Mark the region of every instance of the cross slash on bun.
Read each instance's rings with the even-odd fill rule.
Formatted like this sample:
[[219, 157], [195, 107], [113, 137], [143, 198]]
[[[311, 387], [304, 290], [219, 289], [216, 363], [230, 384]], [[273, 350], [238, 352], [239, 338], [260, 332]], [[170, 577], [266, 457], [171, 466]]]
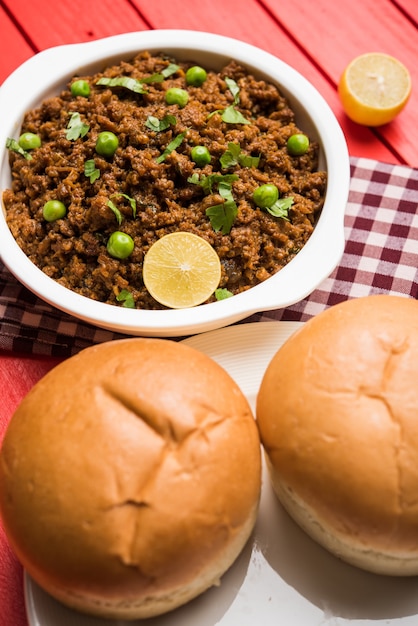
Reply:
[[209, 357], [188, 346], [166, 339], [130, 338], [104, 343], [84, 350], [56, 366], [26, 395], [10, 421], [0, 454], [0, 513], [12, 548], [31, 577], [57, 600], [82, 612], [115, 619], [137, 619], [163, 614], [185, 603], [217, 583], [238, 556], [252, 533], [258, 511], [261, 483], [261, 455], [259, 435], [248, 401], [227, 372]]

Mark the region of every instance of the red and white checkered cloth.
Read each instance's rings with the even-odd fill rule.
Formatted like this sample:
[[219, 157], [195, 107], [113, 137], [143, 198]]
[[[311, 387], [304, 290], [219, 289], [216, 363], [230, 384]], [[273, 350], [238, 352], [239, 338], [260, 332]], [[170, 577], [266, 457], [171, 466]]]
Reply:
[[345, 250], [340, 263], [334, 271], [308, 298], [283, 310], [265, 313], [258, 317], [265, 321], [269, 319], [280, 320], [305, 321], [330, 306], [347, 299], [381, 293], [387, 293], [418, 298], [418, 170], [405, 166], [387, 164], [364, 158], [351, 158], [351, 177], [349, 198], [345, 214]]
[[[330, 306], [347, 299], [379, 293], [390, 293], [414, 298], [418, 298], [418, 170], [409, 167], [378, 162], [374, 160], [352, 157], [350, 191], [345, 220], [345, 250], [340, 263], [333, 273], [307, 298], [285, 309], [259, 313], [247, 318], [245, 322], [276, 320], [291, 321], [305, 321]], [[59, 311], [39, 299], [20, 284], [16, 280], [0, 262], [0, 349], [44, 355], [69, 356], [92, 344], [122, 337], [118, 334], [91, 326]]]

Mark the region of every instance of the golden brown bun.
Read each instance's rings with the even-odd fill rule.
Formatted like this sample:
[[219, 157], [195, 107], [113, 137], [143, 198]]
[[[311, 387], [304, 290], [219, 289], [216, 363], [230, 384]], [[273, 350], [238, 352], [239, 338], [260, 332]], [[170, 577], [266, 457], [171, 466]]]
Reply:
[[260, 443], [255, 421], [246, 398], [231, 377], [214, 360], [190, 347], [170, 340], [137, 338], [109, 342], [85, 350], [57, 366], [32, 389], [12, 417], [0, 455], [0, 510], [10, 543], [25, 568], [38, 584], [60, 601], [83, 612], [114, 618], [134, 619], [159, 615], [182, 605], [215, 584], [240, 553], [253, 530], [259, 502], [261, 475]]
[[396, 296], [376, 295], [351, 300], [330, 308], [312, 319], [288, 339], [269, 364], [259, 390], [256, 413], [261, 439], [265, 449], [274, 488], [278, 497], [291, 516], [316, 540], [333, 553], [352, 564], [372, 572], [394, 575], [418, 575], [418, 301]]

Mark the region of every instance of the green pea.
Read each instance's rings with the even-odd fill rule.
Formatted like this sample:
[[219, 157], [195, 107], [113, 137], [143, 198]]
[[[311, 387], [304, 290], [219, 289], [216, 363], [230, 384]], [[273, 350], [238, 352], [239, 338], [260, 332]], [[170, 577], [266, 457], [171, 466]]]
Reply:
[[310, 145], [309, 138], [305, 135], [301, 133], [297, 133], [291, 136], [290, 136], [287, 142], [287, 148], [289, 153], [293, 156], [300, 156], [306, 153]]
[[177, 104], [181, 109], [187, 104], [189, 97], [188, 93], [186, 90], [179, 88], [171, 88], [166, 91], [165, 96], [165, 100], [167, 104]]
[[192, 66], [187, 70], [186, 75], [186, 83], [190, 85], [199, 87], [206, 81], [207, 77], [207, 73], [203, 67], [197, 66]]
[[41, 138], [37, 134], [29, 132], [21, 134], [18, 142], [21, 148], [25, 150], [30, 150], [41, 147]]
[[71, 93], [73, 96], [77, 96], [88, 97], [90, 94], [90, 86], [89, 84], [86, 80], [80, 79], [78, 80], [77, 80], [71, 84]]
[[119, 145], [119, 141], [116, 135], [112, 132], [108, 131], [104, 131], [99, 134], [97, 138], [95, 149], [98, 154], [105, 157], [109, 157], [113, 156]]
[[279, 195], [278, 188], [273, 184], [268, 183], [260, 186], [255, 189], [253, 193], [253, 199], [256, 205], [261, 208], [269, 208], [273, 206], [278, 199]]
[[46, 221], [51, 222], [55, 221], [65, 216], [67, 212], [65, 205], [61, 201], [57, 200], [49, 200], [44, 204], [43, 209], [43, 216]]
[[211, 156], [209, 150], [204, 146], [199, 145], [192, 148], [191, 153], [191, 160], [196, 163], [200, 168], [207, 164], [211, 163]]
[[133, 252], [134, 246], [134, 242], [131, 236], [123, 232], [119, 231], [114, 231], [110, 236], [107, 243], [107, 250], [110, 255], [111, 256], [118, 259], [124, 259], [128, 257]]

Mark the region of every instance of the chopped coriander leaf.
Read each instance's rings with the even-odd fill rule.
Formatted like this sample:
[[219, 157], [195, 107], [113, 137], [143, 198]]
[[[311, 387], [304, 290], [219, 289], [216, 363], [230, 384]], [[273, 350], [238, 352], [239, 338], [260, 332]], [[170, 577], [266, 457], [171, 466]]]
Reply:
[[256, 157], [253, 156], [240, 154], [238, 160], [241, 166], [250, 168], [253, 167], [257, 168], [259, 164], [260, 160], [260, 156]]
[[236, 217], [238, 209], [231, 192], [231, 184], [225, 181], [220, 181], [218, 185], [219, 193], [226, 202], [207, 208], [206, 214], [209, 218], [212, 226], [215, 231], [220, 231], [224, 234], [229, 234]]
[[221, 114], [221, 118], [223, 122], [227, 123], [236, 124], [251, 124], [251, 122], [244, 117], [235, 107], [234, 105], [231, 105], [225, 109], [216, 110], [211, 112], [207, 117], [208, 119], [217, 113]]
[[134, 299], [132, 293], [128, 291], [130, 290], [124, 289], [122, 289], [118, 295], [117, 294], [116, 298], [118, 302], [122, 302], [122, 306], [128, 308], [135, 308], [135, 304]]
[[235, 107], [236, 106], [231, 105], [224, 110], [221, 116], [222, 121], [226, 123], [239, 124], [250, 124], [251, 122], [244, 117]]
[[156, 160], [157, 163], [160, 163], [164, 161], [168, 155], [172, 152], [178, 147], [180, 146], [184, 139], [187, 131], [183, 131], [185, 132], [181, 133], [174, 138], [174, 140], [169, 143], [163, 152]]
[[188, 182], [198, 185], [202, 187], [205, 194], [213, 193], [213, 189], [215, 185], [218, 185], [222, 182], [231, 185], [232, 182], [238, 180], [239, 176], [235, 174], [228, 174], [224, 175], [218, 174], [212, 174], [208, 176], [202, 175], [200, 179], [198, 175], [199, 174], [195, 173], [188, 178]]
[[201, 179], [196, 173], [188, 178], [188, 182], [199, 185], [202, 187], [205, 194], [211, 194], [215, 185], [218, 187], [218, 192], [225, 201], [223, 203], [211, 206], [206, 210], [206, 214], [209, 218], [212, 226], [215, 231], [220, 231], [224, 234], [228, 234], [230, 231], [234, 222], [238, 211], [237, 206], [232, 195], [232, 182], [239, 179], [238, 175], [234, 174], [220, 175], [222, 174], [214, 174], [207, 176], [202, 175]]
[[209, 218], [213, 229], [217, 232], [220, 231], [224, 234], [228, 234], [230, 231], [237, 215], [237, 207], [235, 202], [233, 199], [227, 200], [223, 203], [210, 207], [206, 210], [206, 214]]
[[140, 82], [148, 84], [155, 83], [163, 82], [167, 78], [177, 72], [179, 66], [175, 64], [170, 64], [165, 68], [161, 72], [155, 73], [147, 77], [140, 79]]
[[148, 91], [142, 86], [145, 84], [149, 84], [163, 82], [168, 77], [175, 73], [179, 68], [179, 66], [174, 64], [170, 64], [160, 72], [151, 75], [138, 80], [128, 76], [120, 76], [111, 78], [105, 77], [100, 78], [96, 83], [96, 85], [101, 85], [111, 87], [122, 87], [139, 94], [144, 94]]
[[109, 199], [107, 202], [107, 206], [112, 210], [115, 215], [115, 216], [119, 226], [120, 225], [122, 221], [123, 217], [121, 212], [117, 206]]
[[145, 123], [146, 127], [155, 132], [160, 132], [165, 130], [171, 126], [176, 124], [176, 117], [169, 114], [165, 116], [160, 120], [154, 116], [148, 116], [148, 117]]
[[[232, 182], [239, 180], [239, 176], [235, 174], [230, 174], [222, 175], [218, 174], [214, 174], [206, 177], [202, 185], [203, 189], [208, 193], [212, 193], [212, 188], [215, 183], [220, 187], [221, 183], [231, 185]], [[208, 192], [206, 190], [208, 185]]]
[[145, 123], [145, 126], [151, 130], [156, 132], [160, 132], [162, 123], [161, 122], [157, 117], [149, 115]]
[[217, 288], [214, 293], [216, 300], [220, 301], [229, 298], [233, 296], [234, 294], [227, 289], [225, 288]]
[[234, 104], [238, 104], [239, 102], [239, 92], [240, 90], [238, 85], [235, 80], [228, 78], [230, 77], [225, 77], [225, 81], [230, 91], [234, 98]]
[[189, 178], [188, 176], [187, 182], [198, 185], [200, 184], [199, 174], [197, 173], [193, 173]]
[[174, 74], [180, 69], [178, 65], [173, 63], [170, 63], [168, 66], [161, 71], [161, 74], [166, 78]]
[[219, 193], [224, 199], [228, 201], [233, 200], [231, 189], [231, 185], [228, 181], [222, 180], [218, 183], [218, 187]]
[[242, 154], [239, 144], [233, 143], [228, 143], [228, 148], [220, 158], [221, 166], [225, 169], [235, 166], [239, 164], [243, 167], [258, 167], [260, 159], [260, 157], [253, 157], [248, 155]]
[[140, 79], [140, 83], [145, 84], [159, 83], [164, 81], [164, 75], [161, 73], [155, 73], [151, 75]]
[[94, 183], [100, 176], [100, 169], [96, 168], [94, 159], [90, 159], [85, 162], [84, 167], [84, 174], [90, 181], [90, 183]]
[[239, 144], [228, 142], [228, 148], [223, 154], [220, 159], [221, 166], [225, 169], [238, 165], [238, 158], [241, 151]]
[[248, 120], [235, 108], [238, 103], [239, 105], [239, 88], [236, 82], [232, 79], [226, 77], [225, 81], [234, 98], [233, 104], [229, 106], [224, 109], [217, 110], [212, 112], [208, 115], [208, 119], [217, 113], [221, 114], [221, 118], [225, 123], [242, 124], [248, 124], [252, 123]]
[[21, 155], [22, 156], [27, 160], [31, 160], [33, 158], [31, 154], [25, 150], [19, 145], [18, 141], [12, 138], [7, 138], [6, 143], [6, 148]]
[[136, 216], [136, 200], [128, 195], [123, 193], [112, 194], [111, 198], [122, 197], [128, 201], [132, 210], [133, 217], [135, 218]]
[[112, 87], [122, 87], [136, 93], [141, 94], [147, 93], [147, 91], [142, 85], [143, 81], [140, 81], [131, 77], [125, 76], [121, 76], [112, 78], [103, 77], [99, 79], [95, 84]]
[[81, 138], [85, 136], [89, 130], [90, 126], [82, 121], [79, 113], [74, 111], [71, 115], [69, 122], [67, 126], [66, 139], [69, 140], [75, 140]]
[[288, 221], [288, 211], [294, 202], [293, 197], [287, 197], [285, 198], [281, 198], [276, 201], [271, 207], [266, 208], [266, 211], [275, 217], [281, 218]]
[[223, 109], [218, 109], [213, 111], [207, 115], [207, 119], [209, 119], [216, 114], [221, 114], [223, 113]]

